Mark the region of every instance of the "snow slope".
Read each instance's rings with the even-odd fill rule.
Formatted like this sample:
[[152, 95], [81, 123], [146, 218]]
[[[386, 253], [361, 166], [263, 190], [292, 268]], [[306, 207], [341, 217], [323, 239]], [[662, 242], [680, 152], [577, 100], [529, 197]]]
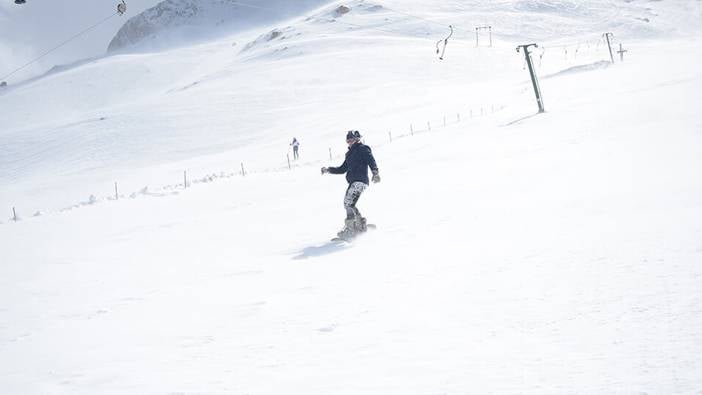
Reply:
[[[495, 50], [474, 49], [472, 28], [461, 28], [448, 50], [451, 61], [441, 62], [432, 56], [436, 39], [446, 37], [445, 23], [484, 20], [477, 2], [467, 9], [451, 1], [439, 9], [419, 3], [381, 3], [355, 2], [349, 15], [335, 16], [336, 3], [277, 28], [288, 32], [271, 41], [266, 40], [273, 27], [208, 43], [161, 53], [126, 54], [99, 59], [0, 94], [3, 121], [0, 181], [11, 185], [0, 197], [0, 207], [23, 205], [25, 213], [66, 207], [102, 190], [110, 190], [117, 180], [132, 192], [145, 186], [170, 184], [191, 163], [180, 163], [198, 156], [208, 156], [202, 171], [223, 171], [244, 161], [251, 167], [265, 168], [284, 164], [284, 149], [294, 133], [304, 133], [310, 148], [325, 151], [337, 141], [338, 128], [374, 128], [385, 134], [388, 128], [407, 128], [407, 123], [425, 123], [427, 118], [484, 106], [501, 106], [512, 100], [515, 84], [525, 80], [522, 57], [513, 50], [515, 42], [498, 40], [502, 30], [512, 36], [515, 27], [521, 26], [520, 2], [502, 2], [502, 9], [492, 11], [493, 18], [505, 21], [504, 27], [495, 25]], [[635, 11], [647, 16], [649, 4], [604, 1], [576, 8], [579, 13], [569, 11], [572, 1], [543, 3], [563, 5], [546, 13], [534, 12], [548, 27], [563, 23], [563, 19], [591, 21], [591, 14], [603, 15], [602, 9], [618, 7], [623, 19], [613, 19], [590, 34], [575, 35], [565, 43], [562, 30], [542, 44], [548, 48], [541, 62], [544, 74], [607, 59], [600, 31], [621, 25]], [[562, 56], [562, 49], [550, 45], [572, 44], [571, 55], [581, 43], [583, 47], [578, 58]], [[166, 166], [152, 177], [142, 177], [155, 166]], [[615, 31], [617, 37], [636, 33], [637, 29]], [[402, 12], [425, 14], [424, 19], [413, 18]], [[413, 97], [408, 105], [396, 97]], [[530, 28], [527, 43], [537, 34]], [[262, 35], [263, 45], [255, 45], [257, 36]], [[302, 108], [311, 116], [298, 116]]]
[[[1, 94], [4, 127], [0, 134], [0, 207], [18, 206], [22, 221], [1, 223], [0, 308], [0, 387], [6, 393], [51, 394], [138, 393], [475, 394], [652, 393], [696, 394], [702, 386], [701, 290], [702, 226], [702, 126], [695, 104], [702, 100], [699, 35], [692, 24], [672, 33], [670, 20], [686, 20], [679, 3], [657, 2], [540, 2], [561, 7], [542, 14], [542, 25], [554, 26], [568, 17], [569, 3], [590, 11], [616, 5], [638, 17], [650, 11], [671, 16], [635, 38], [637, 29], [614, 31], [629, 51], [624, 62], [603, 68], [602, 25], [590, 32], [575, 23], [571, 41], [558, 32], [535, 51], [547, 112], [538, 116], [522, 55], [513, 50], [520, 42], [497, 36], [494, 48], [475, 48], [469, 33], [449, 42], [444, 62], [435, 58], [435, 42], [446, 30], [425, 20], [448, 22], [473, 16], [488, 5], [443, 1], [438, 9], [416, 2], [349, 3], [353, 11], [334, 17], [336, 3], [286, 24], [199, 45], [156, 53], [111, 56]], [[359, 128], [375, 152], [383, 180], [364, 193], [358, 207], [379, 229], [346, 246], [327, 241], [342, 225], [344, 177], [320, 176], [319, 167], [342, 161], [344, 131]], [[301, 141], [301, 160], [288, 171], [285, 151], [294, 135]], [[505, 22], [519, 2], [501, 2]], [[189, 189], [182, 188], [183, 170], [188, 170]], [[118, 180], [120, 200], [109, 199]], [[516, 24], [500, 28], [494, 31], [516, 31]], [[243, 161], [248, 174], [237, 174]]]

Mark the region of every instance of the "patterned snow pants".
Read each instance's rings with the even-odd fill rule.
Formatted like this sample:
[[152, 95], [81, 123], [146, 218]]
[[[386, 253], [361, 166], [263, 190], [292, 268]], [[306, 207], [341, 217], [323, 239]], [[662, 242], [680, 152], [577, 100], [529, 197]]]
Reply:
[[362, 182], [352, 182], [347, 189], [344, 200], [344, 206], [346, 210], [347, 214], [347, 219], [358, 219], [362, 218], [361, 214], [357, 208], [356, 209], [356, 204], [364, 190], [369, 186]]

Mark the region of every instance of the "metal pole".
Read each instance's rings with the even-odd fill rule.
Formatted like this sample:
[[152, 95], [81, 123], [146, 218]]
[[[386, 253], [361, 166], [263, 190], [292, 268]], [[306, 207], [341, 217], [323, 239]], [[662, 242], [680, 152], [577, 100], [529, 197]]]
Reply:
[[15, 207], [12, 208], [13, 214], [13, 219], [16, 223], [18, 220], [18, 218], [16, 212]]
[[629, 51], [623, 49], [623, 46], [621, 42], [619, 45], [620, 48], [618, 52], [620, 55], [620, 61], [623, 62], [624, 57], [624, 53]]
[[490, 45], [488, 46], [492, 47], [493, 46], [492, 41], [492, 39], [491, 26], [488, 27], [489, 31], [489, 39]]
[[516, 48], [518, 52], [523, 49], [525, 57], [530, 74], [537, 102], [539, 109], [539, 113], [543, 113], [545, 111], [537, 78], [535, 73], [530, 54], [529, 49], [531, 46], [538, 47], [536, 44], [529, 44], [527, 45], [521, 45]]
[[117, 182], [114, 183], [115, 187], [115, 199], [118, 200], [119, 196], [118, 198], [118, 193]]
[[608, 46], [611, 62], [613, 64], [614, 64], [614, 60], [612, 50], [610, 41], [610, 37], [614, 37], [612, 33], [605, 33], [604, 35], [606, 39]]
[[476, 32], [476, 47], [480, 46], [479, 45], [479, 28], [477, 27], [475, 28]]

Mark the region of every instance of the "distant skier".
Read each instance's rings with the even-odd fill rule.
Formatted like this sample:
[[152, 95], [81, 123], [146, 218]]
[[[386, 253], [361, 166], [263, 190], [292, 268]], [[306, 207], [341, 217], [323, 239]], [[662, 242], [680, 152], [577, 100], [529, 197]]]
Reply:
[[300, 159], [299, 158], [299, 146], [300, 144], [298, 140], [294, 137], [292, 143], [290, 144], [293, 148], [294, 160]]
[[379, 171], [375, 160], [369, 147], [361, 143], [361, 134], [357, 131], [349, 131], [346, 136], [346, 141], [349, 147], [342, 165], [338, 167], [324, 167], [320, 170], [322, 174], [346, 174], [346, 179], [349, 183], [344, 200], [344, 206], [346, 210], [346, 218], [344, 227], [338, 234], [339, 238], [346, 239], [353, 237], [358, 233], [366, 231], [366, 220], [357, 209], [356, 204], [364, 190], [368, 187], [369, 182], [368, 171], [369, 167], [372, 172], [372, 181], [376, 183], [380, 182]]

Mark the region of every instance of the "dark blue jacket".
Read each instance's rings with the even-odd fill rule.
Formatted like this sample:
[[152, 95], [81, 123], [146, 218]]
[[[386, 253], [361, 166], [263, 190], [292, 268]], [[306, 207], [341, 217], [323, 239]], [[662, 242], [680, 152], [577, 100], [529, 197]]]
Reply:
[[369, 166], [372, 171], [377, 171], [378, 169], [376, 162], [369, 147], [359, 142], [352, 145], [348, 150], [346, 154], [345, 160], [341, 166], [337, 167], [329, 167], [328, 170], [330, 174], [342, 174], [346, 173], [346, 178], [349, 184], [359, 181], [369, 185], [368, 170]]

